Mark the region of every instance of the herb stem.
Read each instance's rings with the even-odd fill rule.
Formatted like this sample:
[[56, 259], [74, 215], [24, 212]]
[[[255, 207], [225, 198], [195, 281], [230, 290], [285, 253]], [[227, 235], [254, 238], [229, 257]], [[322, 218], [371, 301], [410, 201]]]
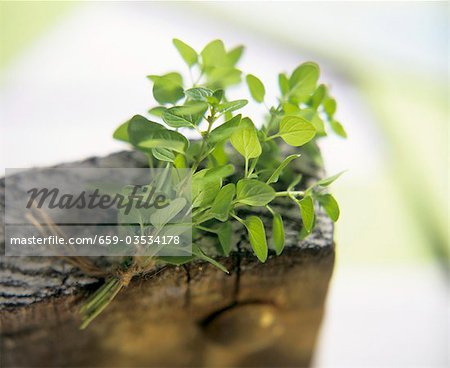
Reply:
[[275, 196], [277, 197], [288, 196], [304, 196], [305, 194], [305, 192], [303, 191], [282, 191], [280, 192], [276, 192]]
[[107, 281], [101, 288], [94, 293], [89, 301], [85, 304], [84, 304], [80, 310], [81, 313], [88, 313], [90, 309], [91, 310], [95, 309], [95, 307], [101, 303], [104, 297], [110, 290], [114, 285], [115, 279], [110, 279], [112, 280]]
[[197, 85], [200, 81], [204, 73], [203, 68], [202, 68], [199, 75], [197, 79], [193, 84], [193, 87], [197, 87]]
[[98, 304], [94, 307], [87, 311], [83, 319], [80, 329], [85, 329], [90, 323], [96, 317], [106, 308], [120, 291], [124, 285], [120, 280], [116, 279], [111, 279], [107, 285], [109, 290], [107, 294], [102, 296], [98, 301]]
[[192, 67], [189, 67], [189, 71], [190, 79], [192, 84], [195, 85], [192, 71]]
[[200, 225], [196, 225], [195, 227], [200, 230], [212, 233], [216, 234], [215, 233], [217, 232], [212, 229], [210, 229], [206, 227]]
[[229, 214], [239, 222], [242, 224], [246, 224], [244, 222], [244, 220], [243, 220], [237, 216], [233, 213], [231, 213]]
[[276, 114], [281, 108], [282, 107], [281, 102], [280, 102], [277, 107], [276, 107], [274, 112], [270, 110], [269, 109], [270, 116], [271, 114], [270, 119], [267, 125], [268, 132], [270, 132], [273, 124], [275, 120]]
[[264, 140], [264, 141], [268, 141], [281, 136], [279, 135], [281, 134], [274, 134], [274, 135], [266, 137]]
[[204, 158], [205, 157], [203, 157], [207, 139], [214, 123], [216, 119], [215, 115], [215, 111], [213, 107], [211, 110], [211, 114], [207, 119], [208, 123], [208, 127], [206, 131], [202, 135], [202, 142], [199, 154], [197, 158], [192, 167], [192, 173], [195, 173], [199, 165]]
[[251, 165], [249, 170], [248, 177], [252, 174], [256, 167], [256, 165], [259, 159], [259, 157], [255, 157], [257, 158], [254, 158]]

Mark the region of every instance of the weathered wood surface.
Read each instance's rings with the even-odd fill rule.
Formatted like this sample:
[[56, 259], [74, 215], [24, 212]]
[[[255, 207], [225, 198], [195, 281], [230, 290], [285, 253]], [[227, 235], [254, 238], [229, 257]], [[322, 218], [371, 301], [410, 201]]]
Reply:
[[[237, 227], [235, 233], [236, 245], [230, 259], [219, 259], [231, 271], [229, 276], [207, 264], [200, 262], [181, 267], [165, 267], [156, 269], [146, 277], [134, 280], [87, 330], [80, 331], [78, 310], [88, 293], [98, 287], [102, 281], [85, 275], [62, 261], [51, 257], [1, 257], [0, 278], [1, 363], [6, 367], [47, 366], [163, 367], [176, 366], [307, 366], [310, 361], [323, 313], [324, 303], [334, 263], [333, 224], [323, 213], [319, 212], [315, 231], [306, 240], [298, 241], [299, 223], [297, 209], [282, 202], [280, 208], [286, 227], [286, 249], [281, 257], [271, 254], [265, 264], [260, 264], [251, 252], [242, 230]], [[95, 158], [67, 165], [75, 167], [145, 167], [145, 161], [138, 153], [122, 152], [103, 158]], [[0, 207], [4, 206], [4, 181], [0, 181]], [[0, 243], [4, 247], [4, 230], [2, 225]]]

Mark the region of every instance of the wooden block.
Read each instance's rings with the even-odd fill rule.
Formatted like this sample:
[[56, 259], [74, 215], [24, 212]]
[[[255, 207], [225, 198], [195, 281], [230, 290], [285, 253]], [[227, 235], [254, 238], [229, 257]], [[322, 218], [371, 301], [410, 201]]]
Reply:
[[[226, 259], [217, 258], [231, 271], [229, 276], [208, 264], [198, 262], [179, 267], [169, 266], [157, 268], [143, 278], [136, 278], [86, 330], [79, 330], [79, 309], [88, 294], [100, 286], [102, 281], [85, 275], [63, 261], [50, 257], [1, 257], [0, 280], [1, 364], [5, 367], [48, 366], [131, 367], [238, 366], [242, 367], [285, 366], [309, 366], [322, 317], [327, 290], [334, 263], [333, 224], [322, 212], [318, 210], [316, 230], [304, 241], [298, 241], [299, 219], [296, 208], [281, 202], [277, 210], [282, 213], [286, 227], [286, 247], [283, 255], [277, 257], [271, 252], [266, 264], [261, 264], [252, 253], [241, 228], [236, 227], [234, 234], [236, 245], [230, 257]], [[110, 156], [63, 165], [67, 167], [145, 167], [145, 159], [136, 152], [121, 152]], [[4, 207], [4, 179], [0, 183], [0, 207]], [[0, 244], [4, 247], [3, 226], [0, 235]], [[268, 223], [270, 217], [261, 213], [264, 222]], [[206, 237], [200, 241], [207, 245], [211, 240]], [[4, 224], [4, 211], [0, 212]]]

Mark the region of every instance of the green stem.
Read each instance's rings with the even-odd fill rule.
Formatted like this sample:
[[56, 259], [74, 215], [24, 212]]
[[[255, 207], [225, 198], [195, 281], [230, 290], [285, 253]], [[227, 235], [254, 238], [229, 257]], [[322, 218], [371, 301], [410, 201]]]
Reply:
[[217, 232], [212, 229], [210, 229], [206, 227], [200, 225], [196, 225], [195, 227], [200, 230], [201, 230], [212, 233], [216, 234]]
[[195, 173], [199, 165], [204, 158], [205, 157], [203, 157], [207, 139], [211, 130], [212, 127], [216, 119], [215, 114], [214, 107], [211, 111], [211, 115], [207, 118], [208, 123], [208, 127], [204, 134], [202, 134], [202, 144], [200, 150], [200, 152], [196, 160], [192, 166], [192, 173]]
[[105, 296], [110, 290], [113, 287], [115, 279], [111, 279], [101, 286], [81, 308], [79, 312], [83, 314], [85, 313], [89, 313], [89, 311], [94, 309], [97, 305], [101, 304], [102, 300]]
[[121, 281], [117, 279], [112, 279], [107, 284], [108, 288], [108, 292], [100, 297], [98, 295], [98, 303], [87, 311], [83, 312], [83, 321], [79, 329], [84, 329], [110, 304], [115, 297], [120, 291], [122, 289], [123, 285]]
[[275, 138], [280, 137], [280, 134], [274, 134], [276, 135], [269, 136], [264, 139], [265, 142], [271, 140]]
[[197, 79], [193, 84], [193, 87], [197, 87], [197, 85], [200, 81], [204, 73], [203, 67], [200, 71], [200, 73]]
[[259, 157], [255, 157], [257, 158], [254, 158], [251, 165], [250, 164], [250, 168], [249, 171], [248, 176], [252, 175], [253, 172], [259, 159]]
[[234, 218], [239, 222], [240, 222], [240, 223], [245, 225], [245, 224], [244, 220], [243, 220], [237, 216], [233, 213], [230, 213], [230, 215]]
[[277, 112], [282, 108], [281, 101], [276, 108], [274, 113], [270, 112], [271, 116], [269, 121], [267, 125], [268, 131], [269, 133], [271, 129], [272, 127], [272, 123], [273, 125], [276, 116], [276, 112]]
[[272, 208], [268, 205], [264, 206], [267, 208], [272, 215], [276, 214], [275, 213]]
[[301, 196], [305, 195], [305, 192], [303, 191], [282, 191], [280, 192], [276, 192], [275, 196], [277, 197], [288, 196]]

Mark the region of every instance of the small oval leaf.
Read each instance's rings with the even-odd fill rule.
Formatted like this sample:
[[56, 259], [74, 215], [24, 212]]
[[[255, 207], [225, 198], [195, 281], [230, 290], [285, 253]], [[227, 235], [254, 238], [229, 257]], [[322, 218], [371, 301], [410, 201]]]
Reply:
[[208, 141], [212, 144], [215, 144], [224, 140], [229, 139], [234, 132], [239, 126], [241, 119], [241, 115], [239, 114], [212, 130], [208, 137]]
[[308, 233], [312, 230], [314, 223], [315, 217], [314, 208], [314, 204], [311, 196], [307, 196], [302, 199], [298, 201], [298, 205], [299, 205], [303, 222], [305, 228]]
[[280, 127], [278, 135], [288, 144], [292, 146], [301, 146], [305, 144], [311, 140], [316, 134], [316, 130], [312, 124], [303, 118], [296, 116], [287, 116], [282, 119], [280, 123]]
[[228, 256], [231, 250], [232, 231], [232, 227], [231, 222], [228, 221], [221, 224], [221, 225], [216, 231], [217, 237], [218, 235], [219, 242], [225, 255]]
[[192, 100], [201, 101], [207, 101], [207, 98], [213, 96], [213, 91], [207, 88], [201, 87], [194, 87], [196, 88], [191, 88], [185, 91], [185, 95], [192, 99]]
[[221, 188], [217, 194], [210, 210], [211, 215], [218, 220], [222, 222], [228, 220], [230, 211], [232, 206], [232, 202], [235, 194], [235, 185], [232, 183], [230, 183]]
[[237, 184], [237, 194], [236, 201], [240, 203], [245, 204], [252, 206], [263, 206], [267, 204], [275, 198], [275, 192], [273, 188], [267, 184], [263, 182], [253, 179], [241, 179]]
[[200, 123], [208, 107], [206, 103], [202, 102], [198, 102], [190, 105], [180, 106], [176, 106], [168, 109], [163, 112], [162, 117], [165, 123], [171, 127], [175, 128], [186, 127], [190, 127], [192, 128]]
[[261, 262], [265, 262], [267, 260], [268, 252], [268, 248], [267, 244], [265, 231], [264, 226], [262, 221], [259, 217], [255, 216], [250, 216], [245, 220], [244, 224], [247, 229], [250, 243], [257, 257]]
[[174, 46], [175, 46], [182, 57], [189, 67], [190, 67], [197, 63], [198, 57], [197, 52], [191, 47], [182, 41], [178, 39], [174, 38], [173, 41]]
[[182, 86], [183, 84], [181, 75], [178, 73], [169, 73], [162, 76], [148, 76], [154, 82], [153, 87], [153, 94], [155, 99], [158, 103], [163, 104], [169, 103], [174, 104], [179, 100], [184, 97], [184, 94]]
[[301, 154], [294, 154], [285, 158], [281, 164], [278, 167], [272, 174], [269, 178], [266, 183], [269, 184], [277, 182], [279, 178], [279, 176], [282, 172], [283, 169], [293, 160], [301, 156]]
[[246, 81], [251, 95], [255, 101], [261, 103], [264, 101], [265, 93], [265, 88], [263, 84], [256, 76], [250, 74], [246, 76]]
[[284, 248], [285, 242], [285, 236], [283, 222], [281, 215], [278, 213], [273, 213], [272, 232], [272, 238], [275, 250], [277, 255], [281, 254]]
[[113, 134], [113, 138], [119, 140], [126, 142], [130, 142], [129, 141], [128, 131], [129, 121], [127, 121], [119, 126], [114, 132]]
[[259, 157], [262, 151], [260, 143], [258, 137], [257, 132], [254, 126], [252, 121], [248, 118], [242, 119], [238, 128], [230, 137], [230, 141], [234, 148], [246, 159]]
[[221, 113], [225, 113], [234, 111], [240, 109], [248, 104], [248, 100], [236, 100], [234, 101], [226, 102], [217, 106], [217, 111]]
[[316, 196], [320, 204], [325, 210], [329, 217], [335, 222], [339, 219], [340, 211], [339, 206], [337, 202], [334, 197], [330, 194], [326, 194], [322, 195]]

